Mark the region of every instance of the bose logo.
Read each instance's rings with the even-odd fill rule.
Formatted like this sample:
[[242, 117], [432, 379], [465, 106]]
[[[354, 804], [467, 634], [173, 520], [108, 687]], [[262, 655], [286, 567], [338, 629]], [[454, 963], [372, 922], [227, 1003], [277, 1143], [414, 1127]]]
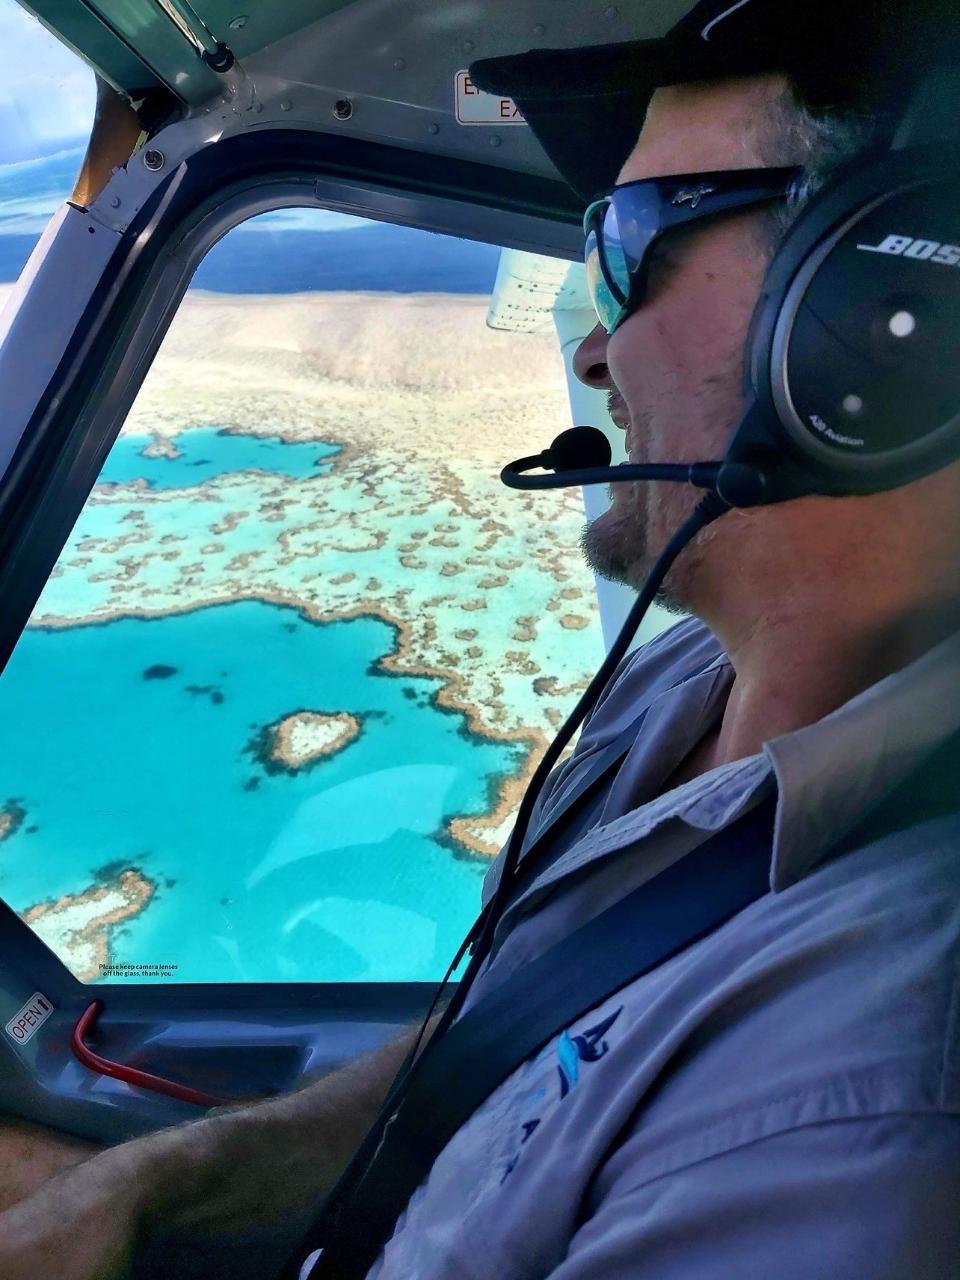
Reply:
[[960, 266], [960, 246], [898, 235], [888, 235], [879, 245], [858, 244], [857, 248], [862, 251], [934, 262], [941, 265]]

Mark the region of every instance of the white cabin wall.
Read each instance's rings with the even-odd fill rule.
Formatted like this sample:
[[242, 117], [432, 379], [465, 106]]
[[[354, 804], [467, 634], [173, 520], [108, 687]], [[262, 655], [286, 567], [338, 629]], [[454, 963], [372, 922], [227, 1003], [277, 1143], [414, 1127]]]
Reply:
[[[623, 433], [613, 423], [607, 411], [605, 394], [587, 387], [578, 380], [573, 370], [573, 358], [579, 344], [597, 322], [592, 308], [557, 308], [553, 313], [565, 369], [573, 425], [591, 425], [603, 430], [610, 442], [613, 463], [625, 460]], [[595, 575], [596, 587], [605, 647], [609, 649], [636, 597], [632, 590], [605, 580]], [[633, 642], [632, 648], [646, 642], [674, 623], [677, 619], [655, 604], [648, 612]], [[588, 520], [596, 519], [610, 505], [606, 486], [594, 485], [582, 490]]]

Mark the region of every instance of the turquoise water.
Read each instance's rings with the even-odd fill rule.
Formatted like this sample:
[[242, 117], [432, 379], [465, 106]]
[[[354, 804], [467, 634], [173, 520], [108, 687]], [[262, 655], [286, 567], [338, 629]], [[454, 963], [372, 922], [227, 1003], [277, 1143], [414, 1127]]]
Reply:
[[175, 441], [180, 457], [145, 457], [142, 450], [152, 442], [137, 436], [122, 436], [115, 442], [99, 479], [100, 483], [128, 484], [141, 479], [152, 489], [176, 489], [193, 487], [225, 474], [259, 471], [274, 473], [296, 479], [304, 479], [325, 474], [331, 466], [320, 461], [340, 453], [340, 446], [316, 442], [302, 443], [286, 443], [278, 438], [229, 433], [214, 427], [199, 427], [178, 434]]
[[[445, 821], [453, 814], [482, 812], [500, 773], [517, 767], [512, 747], [471, 738], [462, 716], [437, 709], [432, 702], [439, 680], [384, 675], [376, 664], [394, 648], [394, 630], [375, 618], [313, 624], [293, 609], [242, 601], [155, 620], [128, 619], [61, 630], [27, 630], [0, 682], [0, 802], [16, 796], [27, 812], [22, 828], [0, 848], [0, 894], [17, 910], [79, 890], [129, 865], [138, 868], [159, 886], [146, 911], [114, 932], [113, 962], [178, 965], [177, 981], [280, 981], [429, 980], [440, 976], [478, 908], [484, 863], [458, 858], [442, 838]], [[300, 709], [352, 713], [362, 719], [361, 736], [338, 754], [295, 776], [268, 772], [250, 748], [264, 726]]]

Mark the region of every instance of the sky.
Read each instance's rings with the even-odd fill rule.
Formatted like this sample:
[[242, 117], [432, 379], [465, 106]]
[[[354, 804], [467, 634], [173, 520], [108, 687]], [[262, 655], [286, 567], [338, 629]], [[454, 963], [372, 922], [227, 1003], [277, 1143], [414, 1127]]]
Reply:
[[0, 0], [0, 164], [43, 156], [78, 143], [89, 135], [95, 104], [95, 85], [93, 73], [77, 56], [66, 48], [13, 0]]

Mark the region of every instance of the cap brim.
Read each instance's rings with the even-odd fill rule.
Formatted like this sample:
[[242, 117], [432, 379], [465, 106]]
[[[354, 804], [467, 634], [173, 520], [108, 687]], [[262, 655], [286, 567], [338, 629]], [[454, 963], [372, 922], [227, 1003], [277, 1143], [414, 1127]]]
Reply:
[[523, 54], [479, 60], [470, 67], [470, 77], [480, 89], [512, 98], [560, 174], [585, 201], [613, 186], [620, 168], [637, 139], [653, 92], [659, 87], [771, 69], [769, 51], [746, 42], [735, 50], [704, 43], [688, 32], [674, 32], [660, 39], [571, 49], [535, 50]]

